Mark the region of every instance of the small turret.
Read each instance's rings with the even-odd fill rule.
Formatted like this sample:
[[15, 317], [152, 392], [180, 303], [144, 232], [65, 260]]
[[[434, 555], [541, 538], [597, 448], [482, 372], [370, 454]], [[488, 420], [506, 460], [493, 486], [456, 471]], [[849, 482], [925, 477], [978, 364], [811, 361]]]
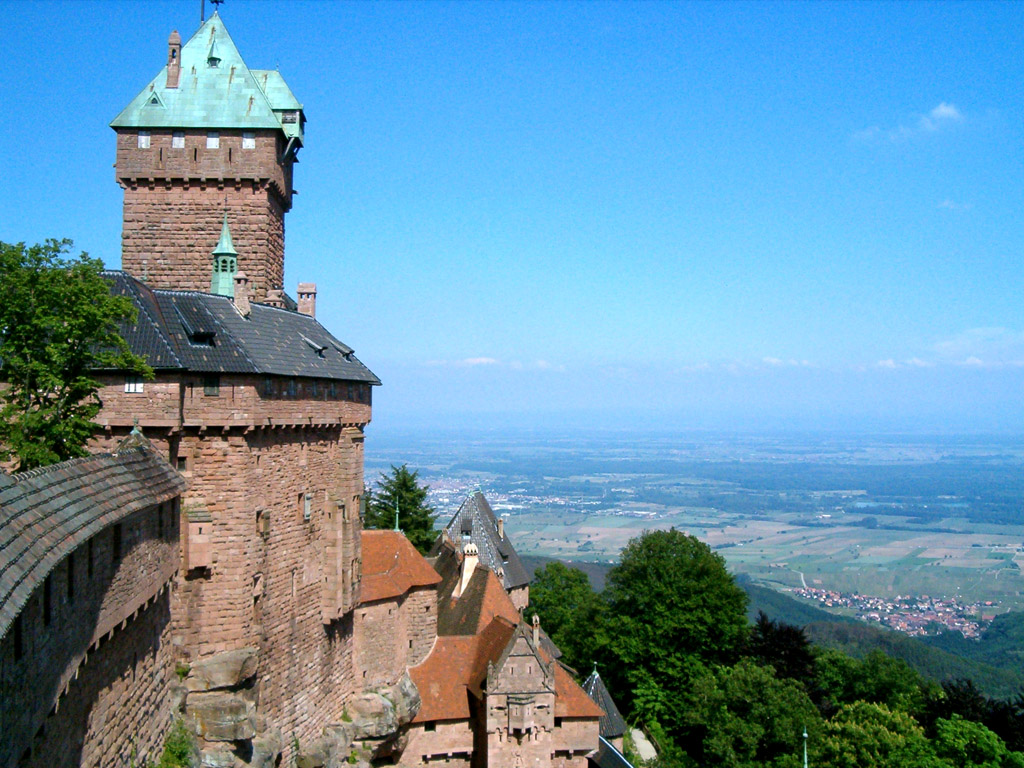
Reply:
[[213, 271], [211, 281], [211, 293], [230, 297], [234, 296], [234, 277], [237, 270], [237, 252], [234, 248], [226, 214], [225, 213], [219, 240], [213, 252]]

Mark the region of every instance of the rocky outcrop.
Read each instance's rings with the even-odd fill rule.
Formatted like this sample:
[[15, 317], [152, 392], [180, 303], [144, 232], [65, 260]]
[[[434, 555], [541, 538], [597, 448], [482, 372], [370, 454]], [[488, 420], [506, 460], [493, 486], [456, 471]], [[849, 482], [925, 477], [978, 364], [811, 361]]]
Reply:
[[397, 683], [389, 688], [366, 692], [354, 698], [349, 708], [353, 738], [357, 740], [381, 739], [395, 734], [401, 726], [408, 724], [415, 716], [421, 706], [421, 696], [407, 672]]
[[224, 742], [232, 742], [254, 738], [256, 733], [255, 704], [235, 693], [214, 691], [189, 694], [186, 703], [186, 714], [195, 734], [207, 741]]
[[191, 667], [184, 681], [186, 688], [191, 692], [207, 691], [239, 687], [255, 676], [258, 670], [258, 650], [254, 648], [244, 648], [223, 652], [196, 662]]

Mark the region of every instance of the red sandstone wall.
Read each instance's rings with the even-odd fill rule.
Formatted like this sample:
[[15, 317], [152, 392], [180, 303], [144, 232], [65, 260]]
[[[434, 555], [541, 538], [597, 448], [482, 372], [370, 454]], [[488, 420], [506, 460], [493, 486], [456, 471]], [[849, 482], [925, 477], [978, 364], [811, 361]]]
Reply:
[[[172, 504], [165, 504], [161, 525], [156, 507], [136, 513], [121, 522], [121, 560], [113, 560], [113, 526], [93, 536], [91, 548], [85, 543], [73, 553], [73, 570], [67, 558], [50, 573], [50, 622], [44, 623], [44, 585], [39, 586], [21, 613], [22, 656], [16, 659], [14, 628], [0, 642], [0, 734], [0, 766], [11, 766], [28, 751], [31, 756], [27, 766], [62, 766], [126, 764], [133, 745], [140, 756], [161, 741], [170, 719], [170, 706], [165, 695], [170, 667], [168, 583], [177, 566], [177, 519]], [[75, 578], [73, 599], [68, 592], [69, 569]]]
[[241, 149], [241, 131], [220, 131], [220, 148], [206, 149], [207, 131], [184, 131], [185, 148], [172, 148], [171, 131], [151, 131], [150, 148], [138, 148], [138, 131], [119, 131], [117, 141], [117, 180], [125, 191], [123, 211], [122, 268], [158, 288], [209, 291], [213, 249], [217, 243], [226, 212], [238, 258], [238, 269], [247, 273], [254, 298], [262, 301], [268, 289], [283, 287], [284, 257], [284, 214], [291, 206], [291, 165], [283, 166], [277, 161], [283, 150], [283, 137], [278, 131], [257, 131], [254, 149]]
[[124, 195], [122, 245], [122, 269], [156, 288], [210, 292], [213, 259], [212, 252], [217, 245], [226, 211], [235, 249], [238, 253], [238, 270], [247, 273], [252, 299], [262, 301], [270, 288], [284, 288], [284, 224], [282, 204], [268, 188], [260, 183], [246, 182], [219, 187], [214, 184], [186, 184], [177, 180], [168, 185], [158, 184], [126, 187]]
[[409, 727], [407, 745], [402, 755], [401, 765], [423, 765], [432, 760], [445, 760], [444, 764], [450, 768], [470, 768], [474, 739], [468, 719], [458, 721], [438, 721], [430, 724], [434, 730], [427, 732], [425, 723], [416, 723]]
[[436, 639], [437, 597], [435, 587], [424, 587], [395, 598], [360, 605], [355, 611], [354, 666], [358, 675], [357, 683], [364, 690], [393, 685], [405, 672], [407, 668], [421, 663], [429, 653]]

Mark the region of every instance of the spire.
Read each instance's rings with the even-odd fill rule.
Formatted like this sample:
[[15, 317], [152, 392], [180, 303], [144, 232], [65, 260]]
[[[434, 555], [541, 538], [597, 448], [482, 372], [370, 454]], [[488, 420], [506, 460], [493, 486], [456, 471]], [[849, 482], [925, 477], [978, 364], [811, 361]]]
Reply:
[[394, 531], [400, 531], [399, 522], [399, 504], [396, 496], [395, 505], [395, 516]]
[[224, 215], [220, 237], [216, 246], [213, 252], [213, 256], [237, 256], [237, 252], [234, 247], [227, 219], [227, 212]]
[[227, 219], [227, 213], [225, 213], [223, 221], [221, 234], [217, 244], [212, 253], [213, 257], [211, 285], [211, 293], [224, 296], [233, 297], [235, 292], [234, 280], [237, 269], [237, 252], [234, 248]]

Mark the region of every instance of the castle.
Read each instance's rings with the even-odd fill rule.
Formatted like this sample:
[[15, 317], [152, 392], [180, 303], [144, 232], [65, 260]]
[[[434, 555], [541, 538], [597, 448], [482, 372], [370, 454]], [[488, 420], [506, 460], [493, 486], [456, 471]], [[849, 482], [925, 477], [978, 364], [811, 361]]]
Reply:
[[[377, 377], [316, 319], [316, 285], [300, 282], [296, 302], [284, 292], [284, 216], [291, 206], [293, 166], [305, 134], [303, 109], [277, 70], [249, 70], [216, 12], [184, 43], [172, 33], [164, 67], [111, 123], [117, 135], [116, 180], [124, 190], [123, 271], [106, 273], [113, 291], [131, 298], [139, 318], [123, 335], [156, 372], [152, 381], [104, 370], [94, 458], [7, 480], [0, 492], [41, 484], [49, 493], [0, 513], [0, 678], [5, 681], [0, 766], [125, 765], [151, 756], [174, 716], [182, 717], [198, 740], [203, 766], [339, 765], [346, 760], [377, 764], [483, 766], [582, 766], [606, 750], [598, 732], [604, 712], [575, 682], [539, 626], [522, 621], [530, 579], [482, 495], [474, 495], [458, 512], [427, 561], [396, 531], [362, 531], [363, 443]], [[48, 505], [57, 507], [71, 483], [78, 501], [58, 538], [37, 520]], [[113, 495], [88, 489], [92, 472], [122, 472], [126, 479]], [[62, 638], [82, 600], [89, 603], [88, 627], [65, 644]], [[110, 668], [85, 685], [89, 666]], [[93, 574], [96, 559], [108, 570]]]

